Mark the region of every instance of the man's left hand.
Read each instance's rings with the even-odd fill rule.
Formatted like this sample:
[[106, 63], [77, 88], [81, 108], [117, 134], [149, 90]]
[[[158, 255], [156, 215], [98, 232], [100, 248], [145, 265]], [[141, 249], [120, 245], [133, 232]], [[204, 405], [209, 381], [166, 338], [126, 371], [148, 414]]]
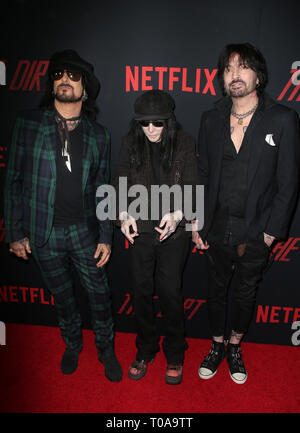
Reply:
[[100, 257], [100, 259], [95, 266], [99, 267], [103, 267], [108, 261], [110, 257], [111, 251], [111, 246], [108, 244], [99, 243], [97, 246], [96, 253], [95, 251], [94, 258], [97, 259]]

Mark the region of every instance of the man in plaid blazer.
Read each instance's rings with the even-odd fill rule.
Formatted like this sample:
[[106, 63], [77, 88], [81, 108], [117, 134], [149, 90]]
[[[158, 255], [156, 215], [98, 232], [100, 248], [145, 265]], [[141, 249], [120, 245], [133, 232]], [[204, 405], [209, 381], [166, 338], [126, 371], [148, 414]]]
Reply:
[[96, 216], [96, 207], [100, 198], [96, 198], [96, 190], [102, 184], [108, 183], [110, 172], [110, 139], [108, 131], [95, 121], [96, 114], [95, 101], [101, 85], [93, 73], [93, 66], [84, 60], [73, 49], [53, 54], [50, 60], [48, 74], [48, 87], [40, 108], [22, 113], [18, 116], [15, 124], [7, 170], [4, 202], [6, 236], [12, 252], [26, 260], [31, 252], [39, 266], [47, 287], [54, 297], [61, 334], [67, 346], [61, 362], [61, 369], [64, 374], [71, 374], [76, 370], [82, 346], [81, 320], [74, 295], [70, 263], [77, 269], [83, 286], [87, 289], [98, 356], [105, 368], [105, 376], [112, 381], [121, 381], [122, 371], [114, 351], [114, 337], [110, 293], [104, 268], [111, 254], [112, 226], [109, 220], [99, 221]]

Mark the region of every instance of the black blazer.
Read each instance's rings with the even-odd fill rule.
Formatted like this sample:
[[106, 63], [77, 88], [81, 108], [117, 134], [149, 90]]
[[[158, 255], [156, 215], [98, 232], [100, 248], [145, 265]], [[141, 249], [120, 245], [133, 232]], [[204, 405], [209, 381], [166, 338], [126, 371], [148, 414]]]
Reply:
[[[297, 200], [297, 193], [299, 178], [299, 118], [295, 111], [274, 101], [265, 93], [260, 99], [258, 107], [251, 120], [244, 137], [250, 147], [250, 156], [248, 170], [247, 193], [247, 201], [245, 215], [248, 239], [263, 239], [263, 232], [274, 236], [279, 239], [286, 238], [291, 217]], [[198, 232], [204, 241], [210, 229], [216, 208], [220, 183], [220, 177], [225, 135], [230, 133], [229, 122], [229, 117], [232, 104], [231, 98], [225, 97], [216, 103], [215, 108], [203, 113], [199, 132], [198, 153], [198, 165], [201, 184], [205, 185], [205, 192], [204, 227]]]

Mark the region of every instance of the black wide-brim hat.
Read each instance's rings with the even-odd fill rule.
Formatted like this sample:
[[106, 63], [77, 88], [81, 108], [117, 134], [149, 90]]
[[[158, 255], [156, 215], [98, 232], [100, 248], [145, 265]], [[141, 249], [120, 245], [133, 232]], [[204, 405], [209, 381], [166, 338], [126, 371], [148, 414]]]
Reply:
[[51, 57], [49, 62], [48, 73], [50, 77], [52, 72], [58, 69], [70, 70], [76, 72], [80, 72], [84, 77], [85, 88], [89, 98], [96, 99], [99, 93], [100, 89], [100, 83], [94, 73], [94, 69], [93, 65], [81, 58], [76, 51], [69, 49], [63, 51], [54, 53]]
[[134, 118], [137, 120], [164, 120], [170, 118], [174, 110], [175, 106], [175, 102], [170, 94], [161, 90], [156, 89], [145, 92], [137, 98], [134, 104], [134, 110], [135, 114]]

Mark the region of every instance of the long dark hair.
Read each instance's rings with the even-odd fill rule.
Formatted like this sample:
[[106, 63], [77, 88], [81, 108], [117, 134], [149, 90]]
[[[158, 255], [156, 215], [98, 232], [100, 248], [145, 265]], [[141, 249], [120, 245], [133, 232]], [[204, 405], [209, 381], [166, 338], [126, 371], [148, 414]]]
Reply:
[[[161, 138], [160, 149], [162, 167], [167, 172], [172, 167], [173, 157], [177, 139], [177, 133], [181, 126], [177, 121], [175, 116], [173, 113], [170, 118], [165, 120]], [[126, 136], [130, 141], [132, 145], [131, 148], [131, 162], [134, 168], [138, 171], [142, 170], [144, 168], [147, 157], [146, 148], [147, 138], [143, 131], [141, 126], [137, 120], [133, 119], [130, 125], [130, 129]]]
[[[47, 78], [45, 91], [38, 106], [42, 109], [53, 107], [54, 100], [53, 89], [53, 80], [49, 77]], [[94, 99], [89, 97], [86, 101], [83, 102], [82, 107], [82, 113], [86, 115], [89, 120], [96, 120], [99, 110]], [[85, 86], [85, 78], [83, 74], [82, 79], [82, 83], [84, 89]]]
[[221, 90], [225, 96], [226, 93], [224, 87], [224, 71], [228, 66], [230, 59], [233, 54], [238, 54], [242, 62], [254, 71], [255, 71], [259, 80], [259, 83], [256, 90], [258, 95], [261, 95], [265, 88], [268, 82], [268, 73], [265, 59], [259, 50], [255, 47], [249, 43], [245, 43], [241, 44], [230, 44], [225, 46], [220, 55], [218, 63], [218, 74], [217, 74]]

